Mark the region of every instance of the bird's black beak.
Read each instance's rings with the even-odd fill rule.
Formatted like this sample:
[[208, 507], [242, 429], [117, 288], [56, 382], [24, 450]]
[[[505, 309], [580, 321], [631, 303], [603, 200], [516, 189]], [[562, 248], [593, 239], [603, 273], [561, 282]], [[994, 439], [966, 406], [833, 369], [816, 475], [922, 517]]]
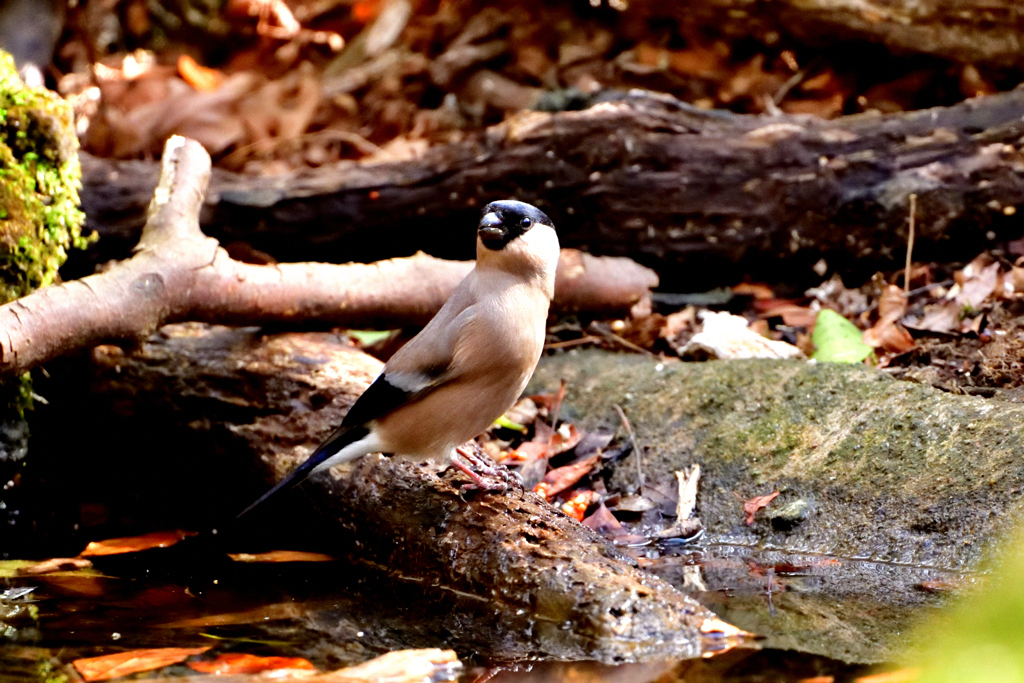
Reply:
[[494, 212], [489, 212], [483, 216], [479, 224], [478, 230], [478, 234], [481, 240], [486, 246], [499, 245], [504, 241], [507, 233], [507, 229], [504, 225], [502, 219]]

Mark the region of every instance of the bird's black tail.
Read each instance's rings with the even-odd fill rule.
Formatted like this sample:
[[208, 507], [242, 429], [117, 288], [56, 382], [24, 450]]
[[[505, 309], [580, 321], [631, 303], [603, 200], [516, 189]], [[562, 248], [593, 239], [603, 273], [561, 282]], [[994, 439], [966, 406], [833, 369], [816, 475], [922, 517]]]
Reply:
[[363, 438], [369, 434], [369, 430], [363, 426], [349, 427], [343, 426], [327, 440], [317, 448], [313, 454], [273, 487], [236, 516], [237, 520], [276, 495], [293, 487], [303, 482], [317, 466], [349, 445]]

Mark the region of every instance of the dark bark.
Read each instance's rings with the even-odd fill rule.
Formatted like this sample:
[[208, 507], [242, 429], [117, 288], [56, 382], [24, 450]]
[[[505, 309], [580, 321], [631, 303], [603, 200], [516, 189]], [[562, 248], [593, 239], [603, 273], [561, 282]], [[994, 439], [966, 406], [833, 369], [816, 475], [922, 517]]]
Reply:
[[[417, 160], [369, 165], [350, 162], [275, 179], [215, 173], [203, 218], [205, 230], [223, 241], [243, 240], [282, 259], [369, 260], [422, 250], [441, 256], [468, 256], [468, 231], [481, 205], [495, 198], [513, 196], [536, 203], [553, 216], [564, 246], [582, 246], [591, 252], [632, 256], [661, 270], [664, 285], [705, 288], [747, 275], [778, 280], [782, 268], [788, 281], [819, 281], [809, 267], [823, 257], [832, 270], [858, 273], [903, 262], [910, 194], [918, 194], [916, 258], [957, 260], [1022, 233], [1015, 206], [1024, 200], [1024, 168], [1019, 139], [1024, 130], [1024, 91], [1019, 90], [947, 107], [901, 114], [852, 116], [830, 121], [794, 116], [767, 117], [696, 112], [648, 97], [629, 98], [577, 112], [523, 114], [458, 143], [436, 146]], [[143, 163], [92, 160], [87, 162], [85, 200], [91, 226], [102, 232], [134, 228], [127, 209], [142, 206], [146, 190], [137, 180], [147, 172]], [[108, 180], [118, 167], [117, 178], [131, 175], [130, 183]]]
[[685, 26], [715, 29], [728, 36], [739, 37], [753, 36], [768, 44], [776, 43], [779, 36], [790, 36], [813, 45], [832, 45], [841, 41], [858, 40], [883, 44], [894, 52], [927, 54], [966, 64], [978, 64], [997, 67], [1024, 67], [1024, 54], [1020, 47], [1024, 38], [1024, 8], [1011, 0], [870, 0], [854, 3], [836, 2], [832, 0], [728, 0], [690, 1], [670, 3], [631, 2], [629, 11], [655, 17], [671, 16]]
[[[487, 625], [488, 633], [475, 633], [456, 615], [450, 615], [449, 633], [497, 651], [481, 654], [504, 659], [538, 656], [616, 661], [695, 655], [721, 641], [710, 632], [722, 627], [707, 610], [663, 582], [643, 572], [600, 537], [520, 486], [503, 493], [459, 493], [458, 486], [469, 480], [450, 471], [439, 476], [397, 459], [368, 456], [342, 469], [313, 477], [302, 489], [319, 514], [304, 506], [289, 525], [307, 527], [314, 516], [330, 525], [320, 537], [328, 550], [370, 567], [384, 567], [398, 577], [468, 598], [478, 612], [469, 622]], [[93, 357], [92, 409], [129, 416], [133, 420], [156, 419], [148, 428], [162, 435], [159, 448], [174, 452], [201, 439], [204, 451], [234, 462], [260, 463], [276, 479], [291, 468], [331, 431], [380, 367], [379, 362], [344, 345], [336, 335], [313, 333], [261, 336], [252, 330], [168, 325], [132, 355], [101, 348]], [[238, 492], [236, 477], [216, 483], [205, 472], [203, 485]], [[277, 509], [263, 513], [265, 517], [281, 517]]]

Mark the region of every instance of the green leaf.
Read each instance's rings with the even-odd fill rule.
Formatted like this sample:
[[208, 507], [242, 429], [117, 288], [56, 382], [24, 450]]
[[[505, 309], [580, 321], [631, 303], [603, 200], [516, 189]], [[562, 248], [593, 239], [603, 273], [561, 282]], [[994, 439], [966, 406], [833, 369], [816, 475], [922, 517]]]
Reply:
[[523, 425], [510, 420], [503, 415], [494, 422], [495, 426], [516, 431], [522, 433], [526, 433], [527, 428]]
[[817, 348], [811, 359], [824, 362], [860, 363], [872, 354], [873, 348], [863, 342], [861, 332], [855, 325], [831, 309], [823, 309], [818, 314], [811, 339]]
[[346, 334], [353, 338], [363, 346], [371, 346], [387, 339], [396, 332], [393, 330], [346, 330]]

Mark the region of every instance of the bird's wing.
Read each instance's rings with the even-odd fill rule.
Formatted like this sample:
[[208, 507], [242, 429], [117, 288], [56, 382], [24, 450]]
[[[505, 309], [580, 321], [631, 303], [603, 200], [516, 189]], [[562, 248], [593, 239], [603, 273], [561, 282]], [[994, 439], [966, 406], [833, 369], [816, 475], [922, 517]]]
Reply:
[[451, 379], [457, 370], [454, 366], [459, 337], [465, 331], [467, 322], [473, 319], [476, 303], [467, 286], [460, 286], [440, 311], [423, 330], [391, 357], [378, 377], [354, 404], [342, 422], [342, 428], [359, 426], [380, 418], [408, 402], [414, 400]]

